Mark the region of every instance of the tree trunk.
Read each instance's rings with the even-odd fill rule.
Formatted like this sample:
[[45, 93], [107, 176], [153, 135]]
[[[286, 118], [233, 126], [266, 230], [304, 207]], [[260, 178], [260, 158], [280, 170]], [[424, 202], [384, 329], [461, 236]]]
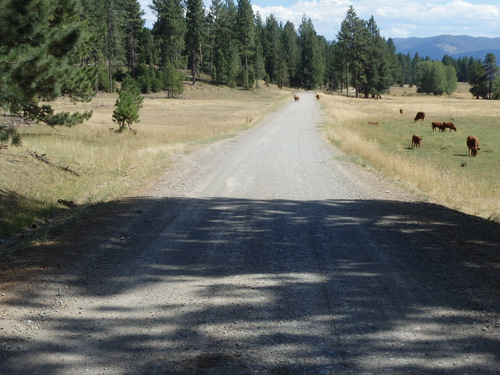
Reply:
[[192, 76], [192, 84], [195, 85], [196, 81], [196, 52], [193, 51], [192, 54], [192, 64], [191, 68]]

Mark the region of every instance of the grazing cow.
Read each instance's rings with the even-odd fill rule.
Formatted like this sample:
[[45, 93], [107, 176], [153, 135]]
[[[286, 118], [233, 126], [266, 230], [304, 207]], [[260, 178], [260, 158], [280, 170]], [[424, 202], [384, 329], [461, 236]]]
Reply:
[[375, 121], [369, 121], [368, 124], [373, 125], [379, 125], [379, 123]]
[[453, 129], [456, 133], [457, 130], [455, 126], [452, 122], [443, 122], [443, 124], [445, 127], [445, 129], [448, 128], [450, 129], [450, 133]]
[[479, 141], [477, 137], [470, 135], [467, 137], [466, 144], [468, 147], [468, 155], [471, 156], [477, 156], [478, 150], [480, 150], [479, 145]]
[[319, 94], [316, 94], [316, 99], [319, 100], [320, 100], [320, 98]]
[[399, 113], [402, 114], [403, 114], [403, 109], [399, 109]]
[[423, 112], [417, 112], [417, 113], [414, 119], [415, 122], [419, 120], [424, 120], [425, 118], [425, 113]]
[[300, 98], [298, 97], [300, 96], [294, 95], [294, 97], [293, 97], [295, 102], [299, 101]]
[[441, 125], [439, 127], [440, 132], [445, 132], [447, 127], [445, 125], [441, 123]]
[[419, 148], [420, 148], [420, 143], [422, 139], [423, 138], [419, 136], [414, 134], [412, 137], [412, 147]]
[[439, 128], [443, 125], [442, 124], [441, 122], [432, 122], [431, 127], [432, 125], [432, 129], [434, 132], [436, 128], [441, 129]]

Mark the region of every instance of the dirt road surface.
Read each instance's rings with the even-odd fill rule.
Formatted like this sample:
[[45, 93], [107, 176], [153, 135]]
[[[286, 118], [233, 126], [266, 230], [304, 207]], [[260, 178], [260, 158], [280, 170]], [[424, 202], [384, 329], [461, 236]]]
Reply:
[[323, 140], [317, 127], [321, 120], [320, 106], [312, 94], [302, 92], [300, 102], [290, 102], [252, 129], [180, 158], [168, 173], [139, 194], [97, 211], [92, 220], [78, 221], [64, 228], [54, 242], [37, 247], [38, 257], [30, 267], [13, 264], [3, 275], [0, 293], [0, 374], [107, 374], [219, 374], [329, 375], [338, 374], [500, 374], [499, 269], [500, 232], [499, 227], [422, 199], [353, 164]]

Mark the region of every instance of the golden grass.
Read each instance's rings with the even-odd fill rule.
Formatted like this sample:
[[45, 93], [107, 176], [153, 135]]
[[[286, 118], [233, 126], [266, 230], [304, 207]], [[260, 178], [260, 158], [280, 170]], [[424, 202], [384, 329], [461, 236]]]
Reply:
[[[74, 111], [93, 110], [93, 116], [89, 121], [73, 128], [58, 127], [53, 129], [44, 125], [20, 128], [24, 135], [21, 147], [11, 147], [0, 151], [0, 237], [31, 223], [35, 218], [53, 214], [58, 207], [57, 200], [71, 201], [79, 205], [89, 205], [110, 201], [134, 192], [167, 169], [174, 153], [188, 152], [193, 146], [230, 136], [257, 123], [263, 116], [277, 108], [288, 99], [291, 92], [264, 85], [253, 91], [214, 86], [199, 82], [194, 86], [186, 85], [183, 97], [179, 99], [167, 99], [163, 93], [145, 95], [144, 105], [140, 112], [140, 122], [132, 126], [138, 131], [136, 136], [129, 131], [119, 135], [109, 130], [118, 128], [111, 120], [117, 95], [99, 94], [89, 103], [74, 103], [63, 99], [51, 104], [58, 111]], [[78, 173], [80, 177], [46, 164], [30, 156], [27, 151], [35, 152], [58, 166], [67, 167]]]
[[[413, 88], [393, 88], [390, 94], [379, 100], [347, 98], [339, 95], [322, 95], [322, 105], [327, 115], [324, 126], [328, 139], [348, 154], [361, 158], [360, 163], [368, 164], [386, 176], [417, 192], [439, 201], [454, 209], [485, 218], [500, 221], [500, 156], [498, 152], [500, 148], [500, 101], [473, 100], [469, 94], [467, 85], [460, 84], [457, 92], [451, 96], [436, 97], [416, 94]], [[468, 157], [468, 150], [465, 143], [466, 137], [471, 134], [479, 137], [481, 149], [477, 158]], [[452, 121], [457, 127], [457, 132], [432, 132], [431, 121]], [[413, 134], [423, 136], [421, 149], [411, 149], [411, 138]], [[414, 123], [413, 119], [417, 111], [424, 111], [426, 115], [425, 121]], [[399, 109], [403, 109], [403, 114], [399, 114]], [[376, 121], [378, 125], [368, 124]]]

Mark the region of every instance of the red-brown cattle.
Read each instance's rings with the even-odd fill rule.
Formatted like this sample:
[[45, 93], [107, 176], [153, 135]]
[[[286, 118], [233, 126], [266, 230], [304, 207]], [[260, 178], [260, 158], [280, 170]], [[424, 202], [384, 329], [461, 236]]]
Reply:
[[441, 122], [432, 122], [431, 126], [433, 131], [437, 130], [436, 129], [436, 128], [441, 129], [439, 128], [443, 125], [442, 124]]
[[478, 151], [480, 150], [479, 145], [479, 141], [477, 137], [470, 135], [467, 137], [466, 144], [468, 148], [468, 155], [471, 156], [477, 156]]
[[403, 114], [403, 109], [400, 109], [399, 112], [401, 114]]
[[320, 95], [318, 94], [316, 94], [316, 99], [319, 100], [320, 100]]
[[423, 112], [417, 112], [417, 113], [414, 119], [415, 122], [419, 120], [424, 120], [425, 118], [425, 113]]
[[445, 127], [445, 129], [448, 128], [450, 129], [450, 133], [453, 129], [456, 133], [457, 130], [455, 126], [452, 122], [443, 122], [443, 124]]
[[293, 97], [295, 102], [299, 101], [300, 98], [298, 97], [300, 96], [294, 95], [294, 97]]
[[423, 138], [419, 136], [414, 134], [412, 137], [412, 147], [419, 148], [420, 148], [420, 143], [422, 139]]

